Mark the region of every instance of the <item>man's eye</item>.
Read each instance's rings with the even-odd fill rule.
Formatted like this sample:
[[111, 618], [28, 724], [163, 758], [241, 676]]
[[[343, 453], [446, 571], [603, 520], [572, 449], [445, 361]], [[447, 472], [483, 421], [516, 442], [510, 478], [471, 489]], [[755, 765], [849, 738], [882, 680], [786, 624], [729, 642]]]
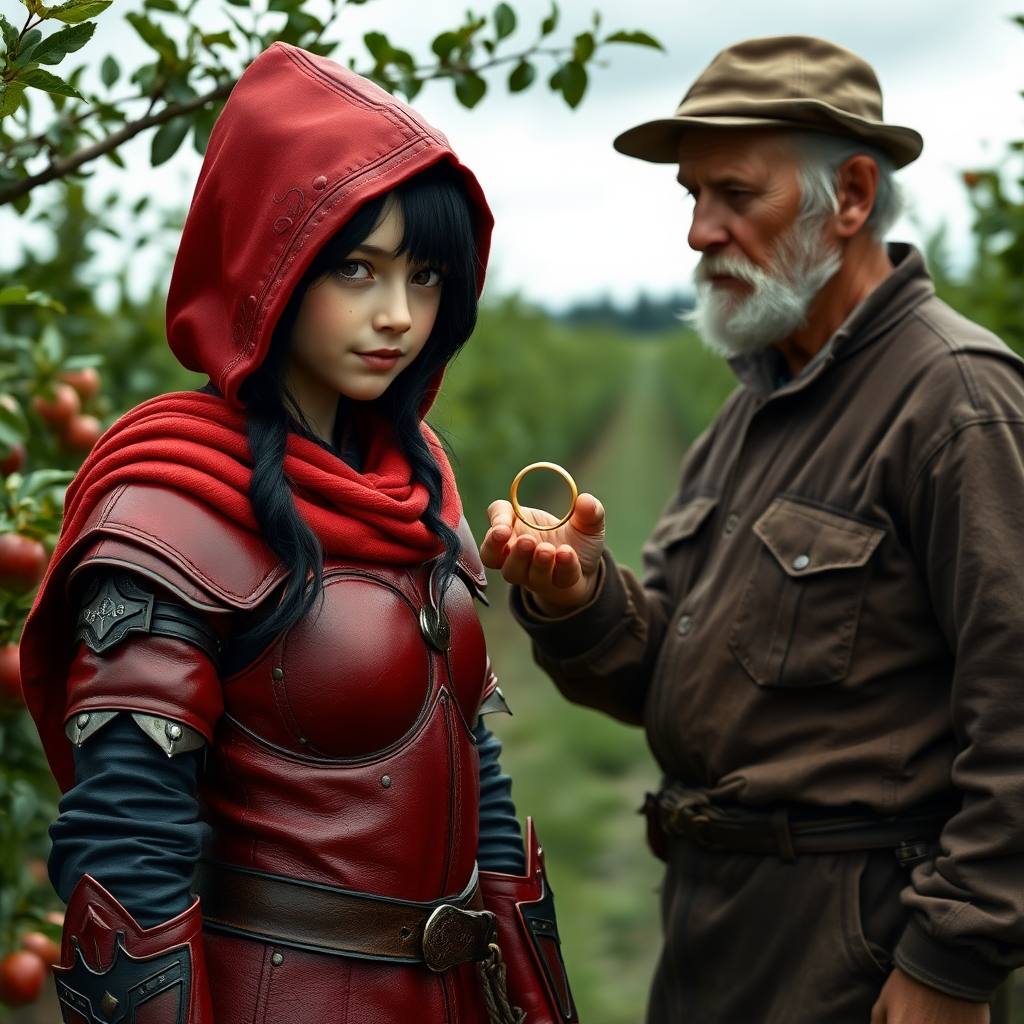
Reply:
[[412, 283], [418, 285], [428, 287], [437, 287], [442, 281], [442, 276], [440, 272], [434, 269], [428, 268], [423, 268], [415, 273], [412, 278]]
[[339, 265], [336, 272], [339, 277], [346, 280], [359, 280], [369, 278], [369, 269], [362, 263], [354, 261], [348, 261]]

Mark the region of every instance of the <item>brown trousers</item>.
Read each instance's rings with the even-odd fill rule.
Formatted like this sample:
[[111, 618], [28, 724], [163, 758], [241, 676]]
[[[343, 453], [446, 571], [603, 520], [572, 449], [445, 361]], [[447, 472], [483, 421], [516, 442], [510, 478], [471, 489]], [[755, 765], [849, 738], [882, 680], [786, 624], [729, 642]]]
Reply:
[[[710, 852], [673, 838], [662, 891], [663, 952], [655, 974], [647, 1016], [647, 1024], [869, 1024], [871, 1009], [891, 968], [891, 953], [908, 920], [898, 892], [908, 883], [907, 873], [889, 850], [801, 856], [792, 865], [772, 856]], [[1009, 1001], [1000, 997], [993, 1005], [992, 1024], [1009, 1024]]]

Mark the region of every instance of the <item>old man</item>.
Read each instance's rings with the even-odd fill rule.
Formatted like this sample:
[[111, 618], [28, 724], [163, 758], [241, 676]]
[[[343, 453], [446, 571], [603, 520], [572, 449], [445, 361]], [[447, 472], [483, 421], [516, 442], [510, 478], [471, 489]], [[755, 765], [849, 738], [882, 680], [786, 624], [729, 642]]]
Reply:
[[745, 41], [721, 52], [693, 84], [674, 117], [641, 124], [617, 138], [616, 149], [644, 160], [679, 164], [678, 180], [695, 200], [688, 242], [698, 252], [696, 325], [709, 345], [727, 356], [741, 384], [686, 458], [678, 487], [646, 546], [643, 581], [618, 566], [603, 544], [604, 512], [596, 497], [582, 496], [570, 524], [555, 533], [532, 532], [496, 501], [481, 553], [514, 584], [513, 608], [534, 642], [536, 657], [569, 699], [645, 727], [665, 782], [648, 806], [652, 844], [668, 860], [661, 901], [665, 942], [647, 1010], [650, 1024], [976, 1024], [1000, 1018], [996, 993], [1024, 955], [1024, 365], [999, 340], [937, 300], [922, 256], [908, 245], [882, 242], [901, 210], [893, 172], [917, 158], [923, 145], [916, 131], [884, 122], [878, 80], [865, 60], [822, 39], [783, 37]]

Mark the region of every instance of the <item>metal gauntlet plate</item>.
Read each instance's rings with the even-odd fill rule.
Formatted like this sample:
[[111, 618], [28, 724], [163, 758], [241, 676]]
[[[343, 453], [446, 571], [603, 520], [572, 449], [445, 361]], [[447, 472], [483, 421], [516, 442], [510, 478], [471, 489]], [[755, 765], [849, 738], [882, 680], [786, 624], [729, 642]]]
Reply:
[[146, 1014], [146, 1020], [159, 1020], [168, 1024], [187, 1024], [193, 962], [189, 946], [184, 944], [148, 957], [135, 958], [125, 950], [123, 933], [118, 933], [113, 960], [106, 971], [93, 971], [85, 962], [76, 938], [73, 965], [69, 968], [55, 970], [55, 983], [64, 1021], [69, 1022], [69, 1009], [84, 1018], [90, 1024], [139, 1024], [139, 1007], [164, 994], [158, 1017]]

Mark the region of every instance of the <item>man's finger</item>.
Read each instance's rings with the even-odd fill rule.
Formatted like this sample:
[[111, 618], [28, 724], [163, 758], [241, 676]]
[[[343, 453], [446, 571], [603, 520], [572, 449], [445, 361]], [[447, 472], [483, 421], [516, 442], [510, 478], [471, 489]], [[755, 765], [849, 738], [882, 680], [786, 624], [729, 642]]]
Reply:
[[500, 499], [491, 503], [487, 508], [490, 526], [493, 527], [501, 525], [513, 528], [515, 521], [515, 516], [511, 503], [506, 500]]
[[504, 579], [512, 585], [529, 586], [530, 568], [537, 542], [532, 536], [520, 536], [512, 541], [508, 546], [508, 554], [500, 568]]
[[570, 523], [572, 527], [581, 533], [589, 535], [599, 535], [604, 532], [605, 524], [605, 510], [601, 502], [593, 494], [585, 493], [579, 496]]
[[536, 546], [530, 566], [527, 587], [532, 591], [541, 592], [552, 589], [552, 574], [554, 569], [556, 548], [548, 542], [541, 542]]
[[576, 551], [570, 545], [563, 545], [555, 552], [555, 561], [551, 579], [553, 586], [559, 589], [566, 589], [574, 585], [582, 577], [582, 568]]

